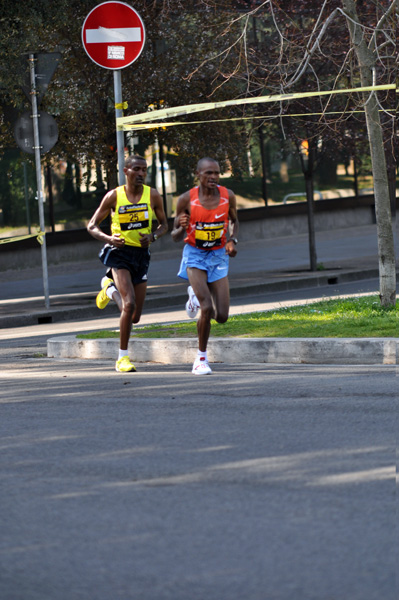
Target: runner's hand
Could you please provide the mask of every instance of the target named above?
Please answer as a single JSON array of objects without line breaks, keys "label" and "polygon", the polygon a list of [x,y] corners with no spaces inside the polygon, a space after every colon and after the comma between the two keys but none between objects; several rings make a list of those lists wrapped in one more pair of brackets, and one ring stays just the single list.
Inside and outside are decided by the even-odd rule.
[{"label": "runner's hand", "polygon": [[125,245],[125,241],[124,238],[121,237],[121,234],[114,234],[111,236],[111,240],[110,243],[114,246],[121,248]]},{"label": "runner's hand", "polygon": [[179,217],[179,226],[180,226],[185,229],[187,229],[190,219],[190,215],[186,213],[182,213]]},{"label": "runner's hand", "polygon": [[152,241],[152,233],[150,234],[144,234],[140,232],[139,233],[139,234],[141,237],[140,241],[141,247],[146,248],[148,248],[150,245]]},{"label": "runner's hand", "polygon": [[225,248],[225,252],[231,257],[235,257],[237,253],[237,251],[235,245],[233,241],[230,240],[226,243]]}]

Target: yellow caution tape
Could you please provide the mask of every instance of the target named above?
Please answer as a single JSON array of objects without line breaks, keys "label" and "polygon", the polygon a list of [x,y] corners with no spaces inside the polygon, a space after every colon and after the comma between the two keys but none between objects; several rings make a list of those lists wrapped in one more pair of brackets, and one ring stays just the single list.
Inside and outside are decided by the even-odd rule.
[{"label": "yellow caution tape", "polygon": [[217,102],[204,103],[167,108],[139,114],[127,117],[120,117],[116,119],[117,129],[122,130],[128,125],[148,122],[157,119],[186,115],[198,112],[233,106],[238,106],[248,104],[253,104],[277,102],[286,101],[296,99],[337,94],[396,89],[396,84],[387,84],[385,85],[360,87],[358,88],[348,88],[335,90],[274,95],[247,98]]},{"label": "yellow caution tape", "polygon": [[45,232],[41,231],[39,231],[37,236],[37,240],[40,245],[43,245],[44,240],[45,236]]},{"label": "yellow caution tape", "polygon": [[124,102],[116,104],[115,105],[115,109],[118,109],[123,110],[128,108],[128,104],[125,100]]},{"label": "yellow caution tape", "polygon": [[7,238],[0,239],[0,244],[10,243],[15,242],[21,241],[25,239],[30,239],[28,238],[36,237],[38,242],[42,245],[44,241],[45,232],[39,230],[37,233],[20,236],[15,236]]},{"label": "yellow caution tape", "polygon": [[[333,115],[338,114],[347,116],[353,114],[360,113],[364,114],[365,110],[354,110],[350,111],[326,111],[314,113],[291,113],[271,115],[254,116],[244,117],[235,117],[224,119],[217,119],[194,121],[179,121],[156,123],[147,123],[126,125],[122,128],[125,130],[149,130],[159,128],[165,129],[168,127],[179,125],[189,125],[232,121],[245,120],[254,120],[258,119],[269,120],[285,117],[299,117],[312,116]],[[396,109],[392,109],[392,112],[396,112]],[[379,112],[383,112],[380,109]]]}]

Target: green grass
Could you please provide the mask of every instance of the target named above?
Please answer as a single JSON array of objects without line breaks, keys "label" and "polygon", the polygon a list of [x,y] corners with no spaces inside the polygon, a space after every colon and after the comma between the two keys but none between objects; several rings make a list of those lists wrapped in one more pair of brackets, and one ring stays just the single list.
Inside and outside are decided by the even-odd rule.
[{"label": "green grass", "polygon": [[[216,337],[288,337],[292,338],[315,337],[399,337],[399,308],[397,303],[395,307],[382,308],[377,296],[362,297],[326,300],[299,306],[290,307],[264,312],[257,312],[233,316],[223,325],[212,322],[211,336]],[[197,337],[196,321],[138,327],[133,328],[132,337],[147,338]],[[119,331],[99,331],[88,334],[79,334],[78,338],[91,339],[119,337]]]}]

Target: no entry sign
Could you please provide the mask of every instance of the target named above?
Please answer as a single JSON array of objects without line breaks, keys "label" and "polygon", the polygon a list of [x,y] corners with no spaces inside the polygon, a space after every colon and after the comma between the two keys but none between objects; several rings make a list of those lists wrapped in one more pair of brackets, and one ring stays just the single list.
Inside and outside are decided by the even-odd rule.
[{"label": "no entry sign", "polygon": [[143,49],[145,41],[145,28],[140,16],[131,6],[123,2],[115,1],[108,1],[97,6],[87,15],[82,28],[82,40],[85,51],[94,62],[103,68],[118,70],[126,67],[133,63],[139,56]]}]

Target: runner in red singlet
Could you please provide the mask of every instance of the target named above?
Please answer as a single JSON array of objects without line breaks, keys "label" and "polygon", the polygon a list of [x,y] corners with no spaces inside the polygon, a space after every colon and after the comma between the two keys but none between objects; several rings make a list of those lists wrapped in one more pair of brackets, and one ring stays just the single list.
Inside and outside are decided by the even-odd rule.
[{"label": "runner in red singlet", "polygon": [[218,162],[210,158],[202,158],[197,165],[196,174],[199,180],[199,185],[180,196],[177,204],[176,215],[172,237],[177,242],[184,238],[185,246],[178,276],[189,281],[188,293],[189,299],[186,305],[187,314],[194,319],[200,307],[201,311],[197,324],[199,349],[191,371],[195,374],[212,374],[207,355],[207,345],[210,333],[212,317],[220,324],[228,320],[230,301],[228,274],[229,257],[235,257],[237,253],[236,249],[238,229],[238,224],[235,194],[231,190],[219,185],[220,169]]}]

